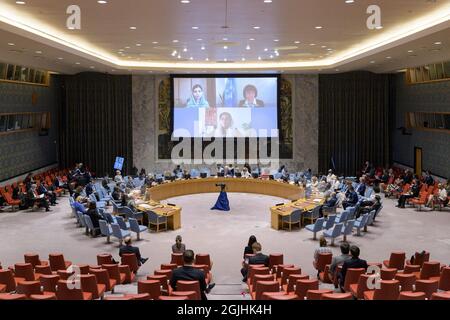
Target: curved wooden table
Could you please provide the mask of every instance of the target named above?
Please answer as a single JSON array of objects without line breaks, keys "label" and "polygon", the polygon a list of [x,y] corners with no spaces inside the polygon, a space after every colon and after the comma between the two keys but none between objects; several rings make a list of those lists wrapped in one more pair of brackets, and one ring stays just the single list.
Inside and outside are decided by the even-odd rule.
[{"label": "curved wooden table", "polygon": [[220,193],[220,188],[215,184],[226,184],[226,191],[234,193],[250,193],[266,195],[284,198],[290,200],[296,200],[304,197],[304,190],[298,186],[272,180],[235,178],[205,178],[185,180],[180,180],[163,184],[150,188],[150,195],[152,200],[159,201],[174,197],[193,194],[210,193]]}]

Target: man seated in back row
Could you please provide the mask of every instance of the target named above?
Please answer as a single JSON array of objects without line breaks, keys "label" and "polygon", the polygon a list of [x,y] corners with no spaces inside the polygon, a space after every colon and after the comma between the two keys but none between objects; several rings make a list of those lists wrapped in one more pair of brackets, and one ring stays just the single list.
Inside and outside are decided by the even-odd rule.
[{"label": "man seated in back row", "polygon": [[124,239],[125,245],[126,246],[121,246],[119,251],[119,255],[121,258],[123,254],[130,254],[134,253],[136,256],[138,263],[139,267],[140,266],[145,263],[148,259],[149,258],[142,258],[138,247],[134,247],[131,245],[132,243],[131,237],[127,237]]},{"label": "man seated in back row", "polygon": [[202,300],[208,300],[205,293],[209,293],[216,283],[212,283],[207,286],[205,279],[205,273],[201,270],[193,268],[194,258],[195,256],[193,250],[186,250],[183,255],[184,266],[173,270],[172,275],[170,281],[170,285],[175,292],[177,289],[177,280],[192,281],[198,281],[200,288],[200,292]]},{"label": "man seated in back row", "polygon": [[347,260],[343,263],[342,269],[338,276],[341,289],[342,292],[345,292],[343,288],[344,287],[347,270],[353,268],[363,268],[367,271],[368,265],[366,261],[359,258],[360,252],[360,248],[356,246],[352,246],[350,247],[351,259]]},{"label": "man seated in back row", "polygon": [[254,252],[255,256],[251,256],[248,260],[243,263],[243,268],[241,269],[241,273],[243,277],[243,282],[247,282],[248,270],[248,265],[252,265],[261,264],[265,265],[267,268],[269,265],[269,257],[261,252],[262,251],[262,247],[260,243],[256,242],[252,244],[253,254]]}]

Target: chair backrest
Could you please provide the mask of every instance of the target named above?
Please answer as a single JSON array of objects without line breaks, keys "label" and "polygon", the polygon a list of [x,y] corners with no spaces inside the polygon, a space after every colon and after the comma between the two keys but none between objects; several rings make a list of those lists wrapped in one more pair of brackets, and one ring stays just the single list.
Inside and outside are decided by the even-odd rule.
[{"label": "chair backrest", "polygon": [[51,274],[52,275],[44,275],[44,274],[40,276],[40,284],[42,285],[44,293],[45,292],[51,292],[56,293],[56,287],[60,278],[60,276]]},{"label": "chair backrest", "polygon": [[52,273],[51,267],[48,265],[36,265],[35,268],[35,272],[36,274],[47,275],[51,275]]},{"label": "chair backrest", "polygon": [[361,275],[365,273],[366,270],[363,268],[349,268],[347,271],[345,278],[344,286],[344,290],[348,292],[349,290],[350,292],[350,285],[353,284],[357,284],[359,281]]},{"label": "chair backrest", "polygon": [[97,254],[97,264],[100,266],[104,264],[112,264],[112,255],[108,253]]},{"label": "chair backrest", "polygon": [[377,277],[375,276],[377,275],[361,274],[360,275],[358,281],[356,296],[357,299],[364,299],[364,293],[365,291],[369,291],[368,285],[370,277],[371,278]]},{"label": "chair backrest", "polygon": [[316,279],[305,279],[303,280],[297,280],[295,291],[295,293],[299,298],[300,300],[304,300],[306,296],[308,290],[318,290],[319,288],[319,281]]},{"label": "chair backrest", "polygon": [[139,281],[138,282],[138,294],[147,293],[150,295],[150,299],[158,300],[161,295],[161,284],[159,280],[141,280]]},{"label": "chair backrest", "polygon": [[175,291],[195,291],[197,295],[197,299],[195,300],[201,300],[200,287],[199,283],[196,279],[196,281],[190,281],[178,280],[177,283],[177,290]]},{"label": "chair backrest", "polygon": [[40,259],[38,254],[30,253],[26,253],[28,254],[24,254],[24,259],[25,263],[29,263],[31,264],[33,268],[37,265],[40,265],[41,263]]},{"label": "chair backrest", "polygon": [[271,269],[276,265],[280,265],[284,263],[284,255],[280,253],[275,253],[277,254],[269,254],[269,268]]},{"label": "chair backrest", "polygon": [[429,261],[423,263],[422,268],[420,274],[420,279],[428,279],[431,277],[439,277],[440,275],[440,263],[436,261]]},{"label": "chair backrest", "polygon": [[32,264],[30,263],[18,263],[14,265],[14,272],[16,277],[23,278],[27,281],[35,281],[35,275]]},{"label": "chair backrest", "polygon": [[424,262],[428,262],[430,258],[430,252],[426,252],[422,255],[421,253],[417,252],[415,254],[414,261],[414,265],[420,265],[422,268],[422,266]]},{"label": "chair backrest", "polygon": [[139,267],[136,255],[133,253],[128,253],[126,254],[122,254],[121,260],[121,264],[124,265],[128,265],[130,269],[133,273],[136,273],[138,271]]},{"label": "chair backrest", "polygon": [[344,210],[341,214],[339,218],[339,223],[346,222],[350,213],[350,211],[346,210]]},{"label": "chair backrest", "polygon": [[210,256],[209,254],[205,254],[199,253],[200,254],[196,254],[195,259],[195,264],[203,264],[208,266],[208,269],[212,268],[211,267],[211,261]]},{"label": "chair backrest", "polygon": [[100,298],[99,293],[98,284],[96,276],[93,274],[87,274],[85,275],[80,275],[81,288],[83,292],[88,292],[92,293],[93,299],[98,299]]},{"label": "chair backrest", "polygon": [[256,288],[255,293],[256,291],[255,298],[257,300],[262,300],[262,294],[265,292],[279,292],[280,290],[279,284],[278,281],[257,281],[256,284]]},{"label": "chair backrest", "polygon": [[446,291],[450,291],[450,267],[444,267],[441,272],[441,274],[439,282],[439,290]]},{"label": "chair backrest", "polygon": [[90,272],[90,274],[94,274],[96,278],[97,282],[97,283],[106,285],[105,286],[105,291],[111,291],[112,287],[111,289],[110,277],[108,271],[105,269],[92,269],[91,267]]},{"label": "chair backrest", "polygon": [[399,289],[399,281],[397,280],[381,280],[380,283],[380,289],[376,289],[374,295],[374,300],[397,300],[399,295],[400,290]]},{"label": "chair backrest", "polygon": [[259,281],[274,281],[274,279],[273,275],[269,274],[257,274],[253,276],[251,281],[252,290],[255,291],[256,289],[256,283]]},{"label": "chair backrest", "polygon": [[325,253],[319,253],[318,256],[316,265],[316,269],[319,271],[324,271],[326,266],[326,265],[331,264],[332,260],[332,253],[327,253],[327,252]]},{"label": "chair backrest", "polygon": [[110,236],[112,233],[109,228],[107,222],[104,220],[99,220],[99,223],[101,234],[105,236]]},{"label": "chair backrest", "polygon": [[91,216],[85,215],[84,216],[84,220],[86,225],[89,230],[93,230],[95,229],[92,221],[90,217]]},{"label": "chair backrest", "polygon": [[314,225],[313,232],[318,232],[322,230],[324,222],[324,218],[321,218],[317,219]]},{"label": "chair backrest", "polygon": [[377,211],[373,210],[369,212],[368,220],[367,221],[367,225],[372,225],[373,223],[376,212]]},{"label": "chair backrest", "polygon": [[33,294],[41,294],[41,285],[39,281],[19,281],[17,284],[16,293],[20,294],[24,294],[28,297],[29,297]]},{"label": "chair backrest", "polygon": [[325,225],[324,229],[327,230],[333,227],[336,219],[336,215],[329,215]]},{"label": "chair backrest", "polygon": [[58,300],[83,300],[83,295],[81,289],[74,288],[72,288],[73,284],[72,281],[66,280],[59,280],[58,282],[56,294]]},{"label": "chair backrest", "polygon": [[[283,265],[278,265],[277,268],[276,277],[277,279],[282,277],[282,275],[284,268],[295,267],[294,265],[290,264],[281,264]],[[259,266],[262,267],[264,266]],[[250,268],[249,270],[251,270]]]},{"label": "chair backrest", "polygon": [[352,233],[353,228],[354,226],[355,220],[349,220],[345,226],[343,233],[345,235],[351,235]]},{"label": "chair backrest", "polygon": [[128,229],[123,217],[119,216],[116,216],[116,220],[118,225],[119,225],[122,230],[128,230]]},{"label": "chair backrest", "polygon": [[364,228],[362,227],[366,226],[367,223],[369,218],[369,213],[366,214],[365,214],[361,217],[361,221],[359,225],[360,228]]},{"label": "chair backrest", "polygon": [[335,225],[331,235],[332,238],[335,238],[341,235],[342,229],[344,225],[343,223],[339,223]]},{"label": "chair backrest", "polygon": [[136,219],[132,218],[129,218],[128,221],[130,223],[130,227],[131,231],[135,232],[136,233],[140,233],[140,230],[139,225]]},{"label": "chair backrest", "polygon": [[121,280],[119,268],[118,264],[103,264],[102,267],[103,268],[107,270],[110,278],[116,280],[117,282],[117,284],[121,284]]},{"label": "chair backrest", "polygon": [[121,229],[119,225],[120,224],[115,223],[111,223],[112,232],[113,236],[118,238],[119,239],[123,239],[123,237]]},{"label": "chair backrest", "polygon": [[54,254],[49,254],[49,261],[52,271],[64,270],[66,269],[66,265],[65,260],[63,254],[56,253]]},{"label": "chair backrest", "polygon": [[295,210],[288,216],[290,217],[290,221],[291,223],[298,222],[301,220],[302,215],[302,211],[300,210]]},{"label": "chair backrest", "polygon": [[252,278],[256,275],[263,275],[271,273],[268,267],[259,267],[257,268],[249,268],[248,273],[247,279],[248,278],[251,282],[252,280]]},{"label": "chair backrest", "polygon": [[390,256],[389,263],[389,267],[391,268],[395,268],[399,270],[403,270],[404,268],[406,256],[405,252],[392,252]]},{"label": "chair backrest", "polygon": [[287,281],[290,275],[297,274],[301,274],[301,268],[297,267],[291,267],[289,268],[284,268],[283,273],[281,280],[281,285],[283,285],[287,284]]},{"label": "chair backrest", "polygon": [[332,293],[330,294],[324,294],[321,296],[321,300],[353,300],[353,297],[351,293]]},{"label": "chair backrest", "polygon": [[172,253],[171,256],[171,264],[175,264],[179,266],[182,266],[184,264],[183,257],[183,253]]},{"label": "chair backrest", "polygon": [[297,282],[297,280],[305,280],[309,279],[309,275],[299,274],[290,274],[287,280],[287,285],[286,292],[289,293],[295,291],[295,287]]},{"label": "chair backrest", "polygon": [[78,220],[81,226],[85,228],[87,226],[84,218],[85,215],[82,213],[78,211],[77,212]]}]

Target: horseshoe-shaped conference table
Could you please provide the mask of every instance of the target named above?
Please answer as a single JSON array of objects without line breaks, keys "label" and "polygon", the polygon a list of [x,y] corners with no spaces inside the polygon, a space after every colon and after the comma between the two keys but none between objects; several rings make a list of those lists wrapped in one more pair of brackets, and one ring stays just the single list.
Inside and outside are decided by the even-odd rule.
[{"label": "horseshoe-shaped conference table", "polygon": [[256,179],[214,177],[210,178],[203,178],[184,180],[178,180],[161,184],[153,187],[148,190],[150,194],[151,200],[144,204],[137,205],[137,208],[142,211],[152,211],[168,218],[168,229],[175,230],[181,227],[181,208],[174,205],[163,205],[158,203],[160,201],[175,197],[194,194],[211,193],[220,193],[220,187],[216,184],[226,184],[226,192],[239,193],[248,193],[266,195],[287,199],[291,203],[275,206],[270,208],[271,214],[271,227],[277,230],[281,229],[281,218],[291,213],[295,210],[310,210],[316,206],[321,199],[309,200],[304,199],[304,189],[296,185],[265,179]]}]

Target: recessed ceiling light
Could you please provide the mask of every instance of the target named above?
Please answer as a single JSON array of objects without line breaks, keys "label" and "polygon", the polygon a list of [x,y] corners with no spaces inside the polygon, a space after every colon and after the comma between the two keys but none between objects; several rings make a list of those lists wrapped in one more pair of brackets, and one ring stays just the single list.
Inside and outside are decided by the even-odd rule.
[{"label": "recessed ceiling light", "polygon": [[310,46],[315,46],[316,44],[315,43],[311,43]]},{"label": "recessed ceiling light", "polygon": [[295,44],[300,44],[300,41],[294,41]]},{"label": "recessed ceiling light", "polygon": [[354,0],[346,0],[345,2],[346,4],[350,4],[354,3]]},{"label": "recessed ceiling light", "polygon": [[413,53],[415,51],[412,50],[408,50],[408,53]]},{"label": "recessed ceiling light", "polygon": [[180,54],[176,57],[179,59],[181,59],[181,55]]},{"label": "recessed ceiling light", "polygon": [[227,58],[224,58],[224,61],[227,62],[228,61]]},{"label": "recessed ceiling light", "polygon": [[42,54],[42,51],[35,51],[36,54]]},{"label": "recessed ceiling light", "polygon": [[262,60],[263,59],[259,56],[258,55],[258,60]]},{"label": "recessed ceiling light", "polygon": [[377,26],[376,29],[378,30],[383,29],[383,26]]},{"label": "recessed ceiling light", "polygon": [[393,57],[390,56],[386,57],[386,59],[393,59],[391,58]]},{"label": "recessed ceiling light", "polygon": [[23,5],[27,4],[26,3],[25,1],[16,1],[16,4]]},{"label": "recessed ceiling light", "polygon": [[129,29],[134,30],[138,29],[136,28],[138,27],[132,26],[130,27],[129,28]]},{"label": "recessed ceiling light", "polygon": [[63,60],[63,58],[62,57],[58,57],[58,60]]},{"label": "recessed ceiling light", "polygon": [[209,58],[204,59],[207,61],[209,61]]},{"label": "recessed ceiling light", "polygon": [[205,50],[205,46],[203,46],[202,45],[201,50]]},{"label": "recessed ceiling light", "polygon": [[193,57],[190,57],[190,60],[193,60]]},{"label": "recessed ceiling light", "polygon": [[257,30],[260,29],[260,28],[261,27],[257,26],[252,27]]},{"label": "recessed ceiling light", "polygon": [[9,46],[15,46],[15,44],[13,43],[8,43]]},{"label": "recessed ceiling light", "polygon": [[316,26],[315,29],[322,29],[324,27],[320,26]]},{"label": "recessed ceiling light", "polygon": [[246,59],[244,57],[240,60],[245,61]]},{"label": "recessed ceiling light", "polygon": [[203,41],[203,39],[201,38],[199,38],[195,40],[199,41]]},{"label": "recessed ceiling light", "polygon": [[189,4],[190,2],[190,0],[181,0],[180,2],[183,4]]},{"label": "recessed ceiling light", "polygon": [[197,30],[200,28],[197,26],[193,26],[192,29]]},{"label": "recessed ceiling light", "polygon": [[117,71],[113,69],[110,71],[114,72]]},{"label": "recessed ceiling light", "polygon": [[321,48],[327,48],[327,46],[321,46]]},{"label": "recessed ceiling light", "polygon": [[158,44],[158,41],[153,41],[152,44]]},{"label": "recessed ceiling light", "polygon": [[376,62],[374,61],[370,61],[371,64],[374,64]]},{"label": "recessed ceiling light", "polygon": [[265,48],[264,51],[267,52],[268,50],[268,48]]},{"label": "recessed ceiling light", "polygon": [[270,57],[272,60],[274,56],[272,55],[270,55]]},{"label": "recessed ceiling light", "polygon": [[225,37],[221,40],[226,41],[228,41],[228,39],[229,38]]},{"label": "recessed ceiling light", "polygon": [[249,41],[255,41],[255,39],[254,38],[250,38]]},{"label": "recessed ceiling light", "polygon": [[77,65],[78,65],[82,64],[79,62],[74,63]]},{"label": "recessed ceiling light", "polygon": [[275,39],[272,41],[276,42],[279,42],[279,39]]},{"label": "recessed ceiling light", "polygon": [[435,42],[434,45],[441,45],[443,43],[441,42]]},{"label": "recessed ceiling light", "polygon": [[108,2],[104,0],[103,0],[96,1],[100,4],[107,4]]},{"label": "recessed ceiling light", "polygon": [[250,45],[247,45],[246,48],[246,50],[250,50],[251,49]]},{"label": "recessed ceiling light", "polygon": [[272,0],[264,0],[264,3],[272,3]]},{"label": "recessed ceiling light", "polygon": [[184,47],[183,52],[187,52],[188,50],[189,49],[185,48]]},{"label": "recessed ceiling light", "polygon": [[174,40],[171,42],[176,43],[180,42],[178,41],[180,40]]},{"label": "recessed ceiling light", "polygon": [[224,46],[223,49],[227,50],[228,48],[228,46]]},{"label": "recessed ceiling light", "polygon": [[333,49],[332,48],[328,48],[327,51],[333,51]]},{"label": "recessed ceiling light", "polygon": [[135,45],[139,47],[143,45],[139,43],[138,43]]},{"label": "recessed ceiling light", "polygon": [[90,69],[95,69],[95,67],[94,66],[90,66]]},{"label": "recessed ceiling light", "polygon": [[125,49],[130,49],[130,47],[128,46],[126,46]]}]

